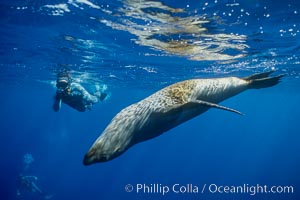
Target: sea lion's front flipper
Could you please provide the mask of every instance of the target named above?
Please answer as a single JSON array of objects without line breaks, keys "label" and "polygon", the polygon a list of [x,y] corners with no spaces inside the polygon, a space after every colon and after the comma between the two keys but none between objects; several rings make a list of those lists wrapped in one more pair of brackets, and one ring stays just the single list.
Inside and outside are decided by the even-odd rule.
[{"label": "sea lion's front flipper", "polygon": [[156,116],[157,115],[161,117],[163,115],[170,117],[172,116],[175,117],[183,112],[187,113],[192,112],[196,112],[197,114],[197,110],[203,108],[203,107],[212,108],[216,108],[232,112],[242,115],[243,115],[242,113],[236,110],[226,107],[213,103],[201,100],[192,100],[194,101],[190,101],[183,104],[177,104],[164,110],[163,112],[156,113],[152,113]]},{"label": "sea lion's front flipper", "polygon": [[242,115],[243,115],[242,113],[236,110],[226,107],[213,103],[201,100],[194,100],[188,103],[189,104],[198,104],[204,106],[216,108],[232,112]]}]

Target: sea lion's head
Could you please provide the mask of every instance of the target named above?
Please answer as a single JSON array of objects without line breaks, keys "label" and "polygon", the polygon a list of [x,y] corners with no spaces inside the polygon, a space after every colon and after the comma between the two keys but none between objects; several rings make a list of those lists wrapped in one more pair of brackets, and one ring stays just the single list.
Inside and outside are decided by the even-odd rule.
[{"label": "sea lion's head", "polygon": [[85,165],[89,165],[100,162],[105,162],[113,159],[121,154],[129,147],[128,142],[130,141],[126,141],[122,142],[111,135],[104,134],[105,130],[104,133],[99,137],[86,154],[84,158],[83,163]]},{"label": "sea lion's head", "polygon": [[89,165],[100,162],[105,162],[113,159],[120,155],[133,145],[138,142],[138,137],[143,130],[141,130],[145,121],[141,114],[138,118],[135,112],[136,106],[129,106],[123,110],[114,117],[110,123],[103,132],[94,143],[86,154],[83,161],[83,165]]},{"label": "sea lion's head", "polygon": [[90,149],[86,154],[84,158],[83,163],[85,165],[89,165],[93,164],[97,162],[104,162],[108,160],[108,157],[107,156],[103,154],[99,154],[97,153],[97,149],[93,148],[94,149]]}]

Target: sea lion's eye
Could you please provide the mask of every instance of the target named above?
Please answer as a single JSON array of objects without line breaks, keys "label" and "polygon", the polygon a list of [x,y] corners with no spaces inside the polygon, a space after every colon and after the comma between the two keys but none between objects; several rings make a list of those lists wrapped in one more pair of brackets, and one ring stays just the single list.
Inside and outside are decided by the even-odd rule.
[{"label": "sea lion's eye", "polygon": [[87,155],[87,157],[89,157],[93,156],[96,152],[96,150],[94,149],[90,151],[89,151]]}]

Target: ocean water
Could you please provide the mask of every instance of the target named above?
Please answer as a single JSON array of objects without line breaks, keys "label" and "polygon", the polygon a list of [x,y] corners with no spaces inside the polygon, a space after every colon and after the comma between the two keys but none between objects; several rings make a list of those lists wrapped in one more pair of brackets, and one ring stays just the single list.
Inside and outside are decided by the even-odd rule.
[{"label": "ocean water", "polygon": [[[12,0],[1,0],[0,5],[0,84],[1,91],[0,106],[0,138],[1,180],[0,199],[45,199],[36,192],[27,191],[18,196],[17,177],[24,172],[37,177],[36,185],[54,200],[69,199],[210,199],[289,199],[296,200],[300,198],[300,137],[299,132],[300,106],[300,2],[295,0],[280,1],[238,0],[189,1],[153,0],[114,0],[108,1],[86,0]],[[83,157],[97,137],[101,134],[110,121],[121,109],[146,97],[166,86],[179,81],[194,78],[207,78],[236,76],[240,77],[275,69],[274,75],[282,74],[286,75],[278,85],[260,90],[248,90],[219,104],[242,111],[243,116],[220,110],[213,109],[151,140],[135,145],[122,155],[108,162],[86,166],[82,164]],[[56,76],[60,70],[68,70],[72,78],[89,89],[98,84],[105,84],[110,95],[106,101],[94,105],[90,111],[79,112],[64,104],[58,113],[52,110]],[[31,154],[34,160],[26,165],[23,159],[26,154]]]}]

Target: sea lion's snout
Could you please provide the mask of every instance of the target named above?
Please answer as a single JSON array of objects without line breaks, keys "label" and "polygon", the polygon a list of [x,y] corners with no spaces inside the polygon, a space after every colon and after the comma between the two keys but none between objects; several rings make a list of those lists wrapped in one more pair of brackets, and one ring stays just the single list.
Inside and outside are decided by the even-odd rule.
[{"label": "sea lion's snout", "polygon": [[96,162],[96,158],[95,154],[96,156],[96,151],[95,149],[91,149],[85,156],[83,160],[83,164],[86,165],[90,165]]},{"label": "sea lion's snout", "polygon": [[104,154],[99,154],[95,149],[91,149],[85,156],[83,160],[83,164],[87,166],[88,165],[89,165],[99,162],[104,162],[109,160],[108,155]]}]

